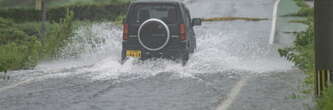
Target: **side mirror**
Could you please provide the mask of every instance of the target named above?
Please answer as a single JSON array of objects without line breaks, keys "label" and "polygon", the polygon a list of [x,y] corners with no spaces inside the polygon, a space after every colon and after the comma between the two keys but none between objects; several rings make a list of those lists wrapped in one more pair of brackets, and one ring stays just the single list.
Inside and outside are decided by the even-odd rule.
[{"label": "side mirror", "polygon": [[199,18],[193,18],[192,21],[192,26],[198,26],[202,25],[202,20]]}]

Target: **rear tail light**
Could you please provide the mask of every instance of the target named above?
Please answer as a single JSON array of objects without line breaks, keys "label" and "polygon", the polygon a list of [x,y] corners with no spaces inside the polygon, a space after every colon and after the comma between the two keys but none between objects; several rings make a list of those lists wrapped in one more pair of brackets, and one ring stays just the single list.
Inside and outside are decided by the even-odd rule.
[{"label": "rear tail light", "polygon": [[123,40],[128,40],[128,24],[124,24],[123,27]]},{"label": "rear tail light", "polygon": [[186,26],[185,24],[180,24],[179,27],[180,40],[187,40]]}]

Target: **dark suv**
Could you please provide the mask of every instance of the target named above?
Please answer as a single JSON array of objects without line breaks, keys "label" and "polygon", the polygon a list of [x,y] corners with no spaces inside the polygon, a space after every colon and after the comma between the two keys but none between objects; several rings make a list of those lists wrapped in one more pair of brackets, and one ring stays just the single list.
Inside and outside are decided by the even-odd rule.
[{"label": "dark suv", "polygon": [[197,18],[191,19],[191,17],[188,9],[182,2],[172,1],[137,1],[132,3],[129,7],[128,13],[126,18],[123,23],[123,46],[121,55],[122,57],[122,63],[126,62],[127,57],[134,57],[139,58],[143,60],[151,58],[166,58],[176,60],[180,60],[184,65],[188,61],[190,53],[193,53],[196,48],[196,40],[194,31],[192,26],[201,25],[201,19]]}]

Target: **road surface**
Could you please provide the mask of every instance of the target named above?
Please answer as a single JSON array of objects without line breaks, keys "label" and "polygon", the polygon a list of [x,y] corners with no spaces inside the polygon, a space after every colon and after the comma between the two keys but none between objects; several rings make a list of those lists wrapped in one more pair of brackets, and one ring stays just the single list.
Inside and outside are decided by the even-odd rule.
[{"label": "road surface", "polygon": [[[11,81],[0,81],[0,110],[7,110],[307,110],[309,101],[298,93],[303,90],[302,85],[305,76],[289,62],[279,56],[274,46],[268,44],[271,25],[271,21],[250,22],[246,21],[232,21],[230,22],[208,22],[195,29],[197,37],[198,49],[191,57],[188,64],[184,67],[171,61],[161,60],[139,62],[133,59],[123,65],[119,64],[121,45],[121,28],[108,23],[100,23],[82,27],[78,29],[72,43],[59,54],[63,58],[53,61],[41,62],[34,70],[10,71]],[[193,17],[212,17],[231,16],[271,18],[275,0],[185,0],[186,4],[190,9]]]}]

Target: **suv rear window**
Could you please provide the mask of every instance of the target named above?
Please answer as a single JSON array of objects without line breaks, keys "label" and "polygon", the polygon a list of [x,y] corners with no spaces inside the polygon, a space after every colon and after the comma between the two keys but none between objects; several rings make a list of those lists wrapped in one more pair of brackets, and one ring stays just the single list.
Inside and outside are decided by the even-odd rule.
[{"label": "suv rear window", "polygon": [[168,24],[175,24],[177,23],[178,7],[177,9],[176,5],[168,4],[136,4],[136,5],[132,7],[130,14],[129,12],[128,22],[137,24],[141,23],[150,18],[156,18],[160,19]]}]

